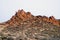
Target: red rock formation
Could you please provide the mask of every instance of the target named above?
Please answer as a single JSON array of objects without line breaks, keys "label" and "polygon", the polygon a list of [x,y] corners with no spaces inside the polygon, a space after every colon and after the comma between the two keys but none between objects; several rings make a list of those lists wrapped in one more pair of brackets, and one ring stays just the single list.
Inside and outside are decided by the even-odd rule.
[{"label": "red rock formation", "polygon": [[49,20],[49,18],[45,16],[43,16],[43,20],[48,22]]},{"label": "red rock formation", "polygon": [[58,25],[59,27],[59,22],[52,16],[48,18],[49,17],[43,16],[33,16],[30,12],[26,12],[23,10],[18,10],[18,12],[15,12],[17,13],[13,16],[12,17],[9,21],[5,22],[10,25],[16,24],[17,26],[20,22],[28,20],[34,17],[36,18],[40,18],[38,19],[51,23],[55,25]]},{"label": "red rock formation", "polygon": [[52,15],[50,18],[49,16],[49,21],[55,25],[59,25],[58,19],[57,21]]},{"label": "red rock formation", "polygon": [[60,26],[59,25],[58,19],[57,21],[53,16],[51,16],[49,18],[45,16],[43,16],[43,21],[49,22],[55,25],[56,25]]}]

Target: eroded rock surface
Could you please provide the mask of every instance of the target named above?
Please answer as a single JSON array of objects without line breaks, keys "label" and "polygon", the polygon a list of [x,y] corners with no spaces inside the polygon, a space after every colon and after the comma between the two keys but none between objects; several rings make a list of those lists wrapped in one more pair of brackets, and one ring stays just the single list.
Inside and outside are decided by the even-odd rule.
[{"label": "eroded rock surface", "polygon": [[48,17],[44,16],[40,16],[39,14],[39,16],[35,16],[30,13],[31,12],[26,12],[23,10],[18,10],[18,12],[15,12],[17,13],[13,16],[12,17],[11,19],[3,23],[0,23],[0,40],[60,40],[60,20],[55,19],[53,16]]}]

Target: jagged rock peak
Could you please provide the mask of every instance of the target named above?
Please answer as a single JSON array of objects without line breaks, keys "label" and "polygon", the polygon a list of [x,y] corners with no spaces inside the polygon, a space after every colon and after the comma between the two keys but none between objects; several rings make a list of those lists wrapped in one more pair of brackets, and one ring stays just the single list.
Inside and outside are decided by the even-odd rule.
[{"label": "jagged rock peak", "polygon": [[14,24],[19,24],[19,22],[24,21],[31,20],[31,19],[35,20],[33,18],[37,19],[38,21],[37,17],[38,18],[41,20],[51,23],[55,25],[59,25],[59,21],[57,20],[52,16],[49,17],[43,16],[38,15],[40,16],[33,16],[30,12],[26,12],[22,9],[23,10],[18,10],[18,12],[15,12],[17,13],[13,16],[12,17],[12,18],[5,23],[13,25]]},{"label": "jagged rock peak", "polygon": [[22,8],[22,10],[18,10],[18,12],[16,12],[16,14],[12,16],[12,18],[5,23],[10,24],[12,25],[20,22],[21,21],[25,21],[30,19],[34,16],[29,12],[25,12]]},{"label": "jagged rock peak", "polygon": [[18,11],[15,16],[16,16],[24,21],[24,20],[28,20],[27,19],[32,17],[32,14],[30,12],[26,12],[22,9],[23,10],[18,10]]}]

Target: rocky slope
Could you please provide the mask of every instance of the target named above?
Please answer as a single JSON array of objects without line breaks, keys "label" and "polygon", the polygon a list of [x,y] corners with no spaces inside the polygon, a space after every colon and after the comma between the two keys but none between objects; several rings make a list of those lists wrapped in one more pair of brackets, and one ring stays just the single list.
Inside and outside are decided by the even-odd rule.
[{"label": "rocky slope", "polygon": [[18,12],[16,12],[16,13],[14,16],[13,15],[11,19],[3,23],[0,23],[0,40],[60,40],[60,20],[55,19],[53,16],[48,17],[44,16],[39,16],[41,15],[35,16],[30,13],[31,12],[26,12],[23,10],[18,10]]}]

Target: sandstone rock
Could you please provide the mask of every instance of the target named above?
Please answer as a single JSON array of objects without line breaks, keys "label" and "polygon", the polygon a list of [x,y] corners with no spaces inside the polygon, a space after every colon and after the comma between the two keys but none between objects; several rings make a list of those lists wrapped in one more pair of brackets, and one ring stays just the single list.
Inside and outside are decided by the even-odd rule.
[{"label": "sandstone rock", "polygon": [[60,26],[59,25],[58,19],[57,21],[52,15],[50,18],[49,16],[49,21],[55,25],[56,25]]},{"label": "sandstone rock", "polygon": [[48,22],[49,20],[48,21],[49,18],[45,16],[43,16],[43,20]]},{"label": "sandstone rock", "polygon": [[11,26],[12,25],[15,23],[19,24],[18,23],[21,21],[19,20],[23,21],[30,20],[28,19],[38,18],[38,20],[42,20],[53,24],[56,25],[60,26],[59,25],[59,21],[57,20],[52,16],[49,17],[49,18],[45,16],[33,16],[30,12],[26,12],[22,9],[23,10],[18,10],[18,12],[15,12],[17,13],[13,16],[12,17],[10,20],[9,22],[8,20],[8,24],[10,21]]},{"label": "sandstone rock", "polygon": [[43,16],[38,15],[40,16],[33,16],[30,12],[26,12],[23,10],[18,10],[18,12],[16,12],[16,14],[12,16],[13,17],[9,20],[3,23],[0,23],[0,40],[60,40],[60,20],[56,19],[52,16],[49,17]]},{"label": "sandstone rock", "polygon": [[27,12],[27,18],[32,18],[32,14],[29,12]]}]

